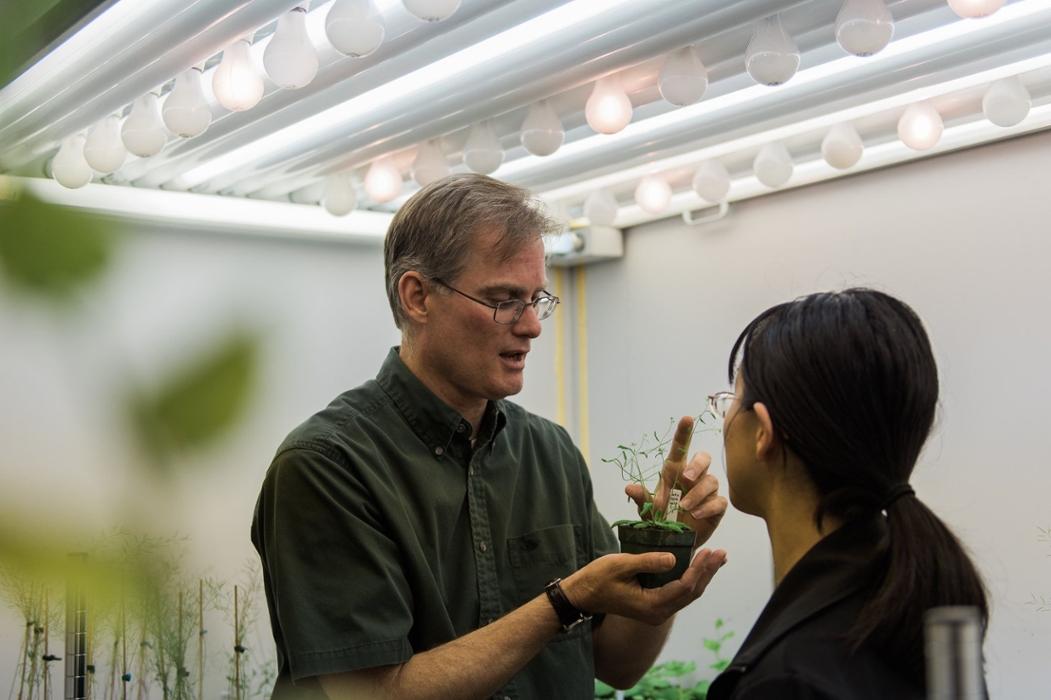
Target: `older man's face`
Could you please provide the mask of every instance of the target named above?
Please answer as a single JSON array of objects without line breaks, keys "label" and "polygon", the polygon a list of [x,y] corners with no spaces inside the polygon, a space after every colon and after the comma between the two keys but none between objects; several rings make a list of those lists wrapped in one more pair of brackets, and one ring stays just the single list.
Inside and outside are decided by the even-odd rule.
[{"label": "older man's face", "polygon": [[[443,385],[441,393],[458,408],[487,400],[497,400],[519,393],[523,386],[526,357],[531,348],[531,341],[540,335],[541,325],[532,306],[526,306],[519,321],[505,326],[494,321],[492,309],[449,290],[436,306],[433,322],[428,324],[428,362]],[[493,248],[500,238],[497,232],[480,234],[474,241],[469,266],[457,280],[444,280],[461,292],[492,304],[516,298],[529,302],[541,295],[547,285],[544,249],[540,239],[503,263]]]}]

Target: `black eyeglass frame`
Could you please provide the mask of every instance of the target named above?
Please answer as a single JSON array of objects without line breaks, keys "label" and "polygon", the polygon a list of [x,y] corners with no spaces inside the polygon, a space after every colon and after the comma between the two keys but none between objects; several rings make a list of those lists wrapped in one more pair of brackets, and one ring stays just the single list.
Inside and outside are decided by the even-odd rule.
[{"label": "black eyeglass frame", "polygon": [[[493,309],[493,321],[502,325],[513,325],[519,321],[527,305],[532,306],[537,315],[538,320],[544,320],[552,315],[560,302],[560,298],[547,292],[530,302],[515,298],[500,302],[494,305],[458,290],[437,277],[431,277],[430,279],[440,285],[466,298],[489,308]],[[514,309],[513,318],[508,321],[501,321],[497,317],[501,310],[510,308]],[[554,302],[549,311],[541,317],[536,305],[542,302],[552,301]]]}]

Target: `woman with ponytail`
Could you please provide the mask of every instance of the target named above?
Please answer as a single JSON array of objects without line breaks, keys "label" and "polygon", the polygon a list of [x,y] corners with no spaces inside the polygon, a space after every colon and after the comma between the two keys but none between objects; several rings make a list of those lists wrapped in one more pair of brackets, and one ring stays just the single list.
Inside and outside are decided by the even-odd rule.
[{"label": "woman with ponytail", "polygon": [[934,421],[938,395],[937,368],[926,332],[915,311],[899,300],[874,290],[850,289],[842,292],[815,294],[767,309],[745,328],[731,352],[729,374],[735,389],[712,397],[713,410],[724,418],[724,437],[729,498],[737,509],[765,519],[773,550],[776,590],[730,666],[710,687],[708,700],[810,699],[905,700],[925,697],[923,615],[931,607],[954,605],[976,606],[985,625],[989,615],[984,586],[975,568],[954,535],[913,490],[909,479]]}]

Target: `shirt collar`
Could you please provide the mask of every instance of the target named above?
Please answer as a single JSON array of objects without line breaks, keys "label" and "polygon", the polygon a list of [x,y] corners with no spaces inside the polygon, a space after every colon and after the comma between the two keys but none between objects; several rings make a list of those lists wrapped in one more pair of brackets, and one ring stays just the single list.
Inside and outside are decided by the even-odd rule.
[{"label": "shirt collar", "polygon": [[[400,357],[397,345],[390,350],[376,378],[377,382],[390,397],[411,427],[437,459],[442,459],[449,451],[450,444],[458,432],[457,427],[464,426],[459,433],[469,436],[473,426],[435,394],[411,371]],[[489,401],[483,416],[478,442],[479,446],[492,442],[506,424],[506,416],[499,401]]]},{"label": "shirt collar", "polygon": [[787,574],[778,586],[733,661],[732,667],[739,669],[751,666],[784,636],[810,618],[860,590],[871,581],[873,560],[885,536],[886,528],[881,516],[870,518],[862,518],[845,524],[812,547]]}]

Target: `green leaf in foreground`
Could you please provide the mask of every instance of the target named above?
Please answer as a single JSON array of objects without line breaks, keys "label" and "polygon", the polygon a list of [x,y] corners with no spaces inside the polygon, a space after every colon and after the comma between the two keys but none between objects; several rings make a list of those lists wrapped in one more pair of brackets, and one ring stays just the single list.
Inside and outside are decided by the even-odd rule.
[{"label": "green leaf in foreground", "polygon": [[169,454],[189,448],[203,447],[219,438],[241,418],[246,409],[258,370],[258,339],[245,333],[235,333],[214,351],[172,377],[153,393],[132,398],[131,409],[136,428],[144,444],[162,465]]},{"label": "green leaf in foreground", "polygon": [[97,280],[108,266],[116,238],[104,221],[73,209],[41,202],[25,191],[11,201],[0,201],[0,266],[6,279],[15,287],[24,291],[63,301],[68,300],[76,290]]}]

